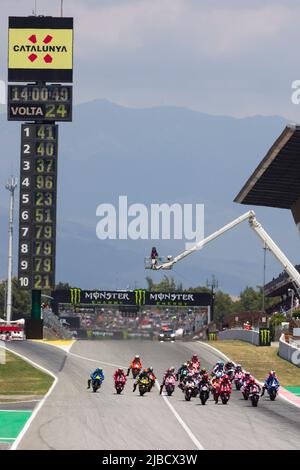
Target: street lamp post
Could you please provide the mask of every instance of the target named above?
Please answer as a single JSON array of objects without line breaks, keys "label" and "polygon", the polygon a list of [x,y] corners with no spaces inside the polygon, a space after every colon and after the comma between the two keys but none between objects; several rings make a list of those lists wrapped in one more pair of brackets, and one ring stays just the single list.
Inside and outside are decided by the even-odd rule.
[{"label": "street lamp post", "polygon": [[17,180],[15,177],[11,177],[9,181],[6,183],[5,187],[10,193],[9,221],[9,233],[8,256],[8,266],[7,289],[6,314],[6,319],[9,323],[11,320],[12,298],[12,281],[13,259],[13,230],[14,208],[14,192],[17,186]]}]

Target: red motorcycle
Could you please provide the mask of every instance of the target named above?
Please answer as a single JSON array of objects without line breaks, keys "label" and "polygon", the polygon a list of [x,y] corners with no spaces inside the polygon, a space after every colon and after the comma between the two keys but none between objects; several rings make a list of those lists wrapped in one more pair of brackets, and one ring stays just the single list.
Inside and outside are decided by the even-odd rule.
[{"label": "red motorcycle", "polygon": [[121,394],[124,388],[126,383],[126,379],[124,378],[118,377],[115,381],[115,387],[117,394]]},{"label": "red motorcycle", "polygon": [[220,388],[219,389],[219,395],[223,404],[227,404],[230,398],[230,395],[232,390],[230,385],[228,384],[221,384]]},{"label": "red motorcycle", "polygon": [[221,398],[222,403],[225,404],[229,401],[231,392],[232,390],[230,382],[229,384],[220,382],[219,386],[218,386],[213,389],[213,396],[216,403],[218,403],[218,399]]}]

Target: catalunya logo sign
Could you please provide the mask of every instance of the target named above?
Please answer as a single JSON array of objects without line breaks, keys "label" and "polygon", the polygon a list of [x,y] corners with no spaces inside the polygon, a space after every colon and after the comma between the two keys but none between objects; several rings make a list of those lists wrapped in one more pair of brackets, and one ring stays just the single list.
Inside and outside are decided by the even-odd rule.
[{"label": "catalunya logo sign", "polygon": [[9,17],[8,66],[8,81],[37,81],[41,80],[51,82],[72,82],[73,54],[73,18],[35,17]]}]

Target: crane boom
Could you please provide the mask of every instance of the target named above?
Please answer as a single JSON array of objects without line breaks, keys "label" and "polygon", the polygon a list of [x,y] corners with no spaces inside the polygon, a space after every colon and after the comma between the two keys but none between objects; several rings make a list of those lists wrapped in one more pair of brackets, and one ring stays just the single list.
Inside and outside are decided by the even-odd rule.
[{"label": "crane boom", "polygon": [[204,247],[204,246],[246,220],[248,220],[251,227],[269,250],[273,253],[274,257],[279,261],[295,285],[298,293],[300,296],[300,274],[294,266],[263,228],[261,224],[257,221],[254,210],[250,210],[202,240],[198,242],[189,249],[181,253],[168,262],[155,266],[154,269],[171,269],[173,265],[180,261],[194,252]]}]

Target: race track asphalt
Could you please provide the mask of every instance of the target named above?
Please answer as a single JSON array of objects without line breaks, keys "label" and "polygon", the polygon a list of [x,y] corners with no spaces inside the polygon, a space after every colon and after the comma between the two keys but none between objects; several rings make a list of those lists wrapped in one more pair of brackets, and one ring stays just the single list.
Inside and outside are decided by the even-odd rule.
[{"label": "race track asphalt", "polygon": [[[186,402],[181,391],[177,388],[172,397],[163,399],[155,388],[143,397],[132,392],[133,378],[129,379],[122,395],[115,395],[112,376],[117,366],[127,368],[130,360],[136,354],[140,354],[144,366],[153,366],[159,381],[166,368],[172,366],[177,367],[191,357],[193,351],[198,354],[204,367],[211,368],[219,358],[217,353],[198,342],[158,343],[160,342],[130,340],[126,341],[102,340],[96,341],[76,341],[69,354],[52,346],[31,342],[10,344],[10,349],[15,350],[50,370],[58,376],[58,383],[34,419],[17,449],[77,449],[81,450],[94,449],[114,450],[137,449],[151,450],[194,449],[201,448],[208,449],[300,449],[300,409],[279,398],[273,403],[266,396],[261,399],[257,408],[253,408],[250,402],[243,400],[240,392],[234,391],[228,405],[216,404],[210,399],[205,406],[201,406],[199,398]],[[88,376],[98,366],[104,367],[105,380],[102,387],[96,394],[86,389]]]}]

